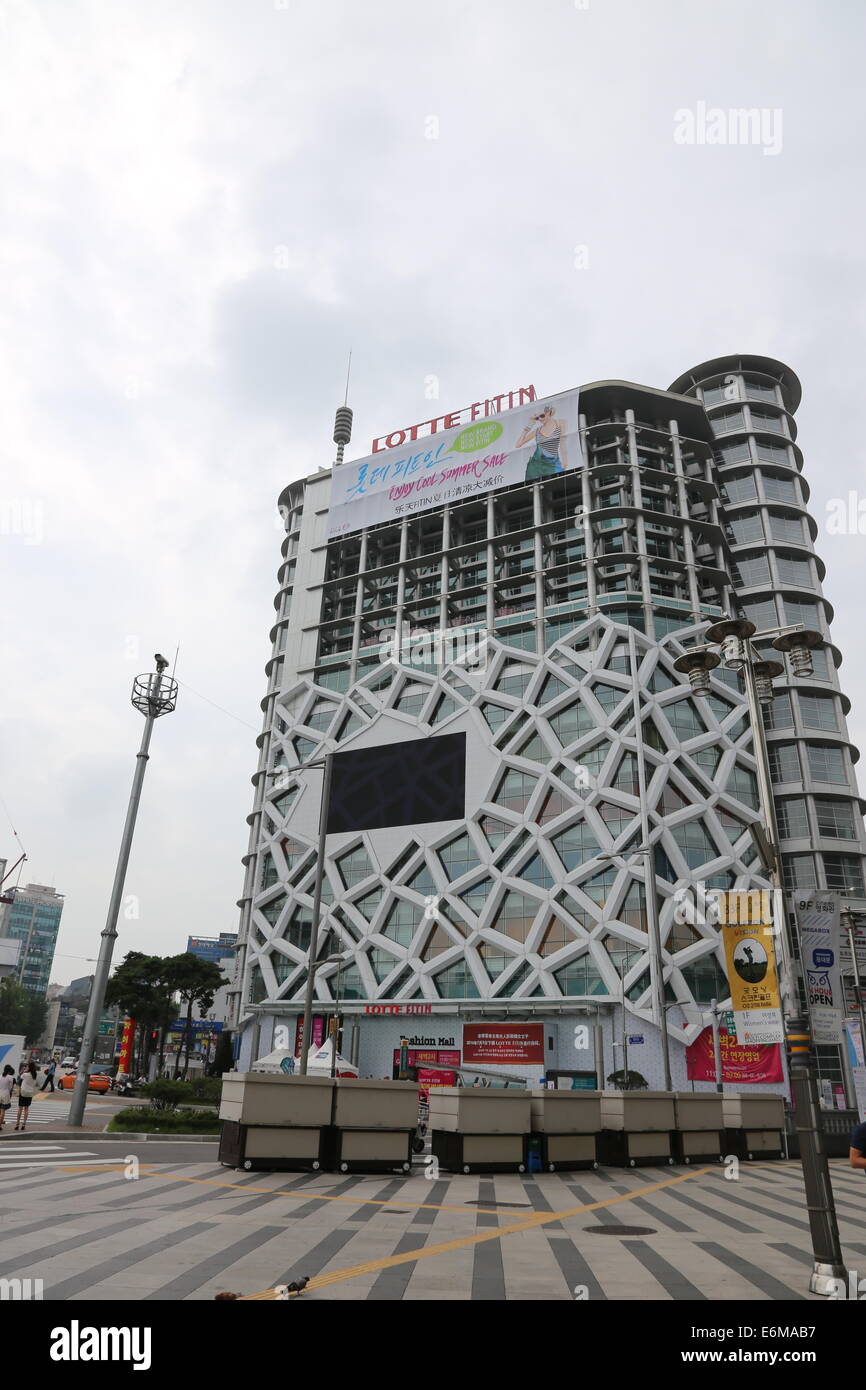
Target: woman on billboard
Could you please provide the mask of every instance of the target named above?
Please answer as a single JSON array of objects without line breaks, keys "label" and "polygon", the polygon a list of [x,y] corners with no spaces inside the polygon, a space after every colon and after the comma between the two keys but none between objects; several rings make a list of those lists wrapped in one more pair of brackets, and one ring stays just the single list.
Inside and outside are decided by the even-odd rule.
[{"label": "woman on billboard", "polygon": [[563,472],[568,465],[565,455],[564,437],[567,432],[567,421],[557,417],[554,405],[548,405],[537,415],[533,416],[516,441],[515,448],[519,448],[529,443],[534,434],[535,448],[527,463],[526,481],[532,481],[553,476]]}]

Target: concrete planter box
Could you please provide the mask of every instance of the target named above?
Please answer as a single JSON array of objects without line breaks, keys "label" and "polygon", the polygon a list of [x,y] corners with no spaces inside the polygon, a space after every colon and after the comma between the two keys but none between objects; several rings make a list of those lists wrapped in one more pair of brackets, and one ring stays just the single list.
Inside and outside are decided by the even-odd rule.
[{"label": "concrete planter box", "polygon": [[676,1126],[674,1095],[669,1092],[637,1091],[633,1092],[614,1092],[604,1091],[601,1097],[601,1112],[603,1129],[628,1132],[632,1135],[673,1131]]},{"label": "concrete planter box", "polygon": [[444,1087],[431,1090],[429,1124],[431,1130],[458,1132],[479,1136],[488,1135],[523,1135],[531,1129],[531,1094],[527,1091],[472,1087]]},{"label": "concrete planter box", "polygon": [[545,1089],[531,1092],[531,1128],[534,1133],[544,1133],[556,1135],[593,1135],[602,1129],[601,1092],[554,1091]]},{"label": "concrete planter box", "polygon": [[682,1131],[720,1131],[725,1125],[723,1109],[723,1097],[721,1093],[675,1093],[674,1099],[675,1105],[676,1128]]},{"label": "concrete planter box", "polygon": [[264,1126],[247,1126],[229,1120],[223,1122],[219,1151],[219,1160],[224,1166],[247,1170],[278,1171],[314,1171],[330,1168],[333,1130],[327,1126],[312,1128]]},{"label": "concrete planter box", "polygon": [[780,1096],[763,1094],[757,1095],[734,1094],[723,1096],[724,1125],[728,1128],[759,1130],[769,1129],[783,1130],[785,1123],[784,1099]]},{"label": "concrete planter box", "polygon": [[590,1169],[598,1166],[596,1153],[597,1139],[594,1133],[553,1133],[542,1136],[542,1165],[549,1171]]},{"label": "concrete planter box", "polygon": [[671,1131],[643,1132],[609,1129],[605,1129],[598,1138],[597,1147],[599,1162],[606,1166],[621,1167],[631,1167],[639,1165],[650,1165],[671,1164],[675,1161],[672,1143],[673,1135]]},{"label": "concrete planter box", "polygon": [[414,1082],[403,1082],[354,1079],[337,1079],[333,1124],[342,1129],[405,1131],[416,1128],[418,1120],[418,1085]]},{"label": "concrete planter box", "polygon": [[525,1138],[523,1134],[468,1134],[439,1129],[432,1132],[432,1152],[443,1170],[455,1172],[485,1171],[494,1172],[524,1172],[526,1164],[524,1148]]},{"label": "concrete planter box", "polygon": [[219,1115],[220,1119],[250,1126],[266,1126],[316,1128],[330,1124],[334,1081],[327,1077],[276,1075],[264,1073],[229,1073],[224,1075]]},{"label": "concrete planter box", "polygon": [[397,1168],[408,1174],[411,1169],[411,1141],[414,1131],[405,1130],[387,1130],[379,1128],[370,1130],[358,1129],[343,1129],[336,1132],[335,1167],[342,1171],[390,1172]]}]

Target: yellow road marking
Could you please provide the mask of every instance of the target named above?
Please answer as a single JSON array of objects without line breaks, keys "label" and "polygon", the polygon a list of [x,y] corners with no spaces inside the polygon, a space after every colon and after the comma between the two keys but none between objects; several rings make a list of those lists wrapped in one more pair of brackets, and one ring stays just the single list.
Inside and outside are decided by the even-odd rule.
[{"label": "yellow road marking", "polygon": [[[312,1291],[406,1263],[417,1261],[536,1228],[584,1213],[602,1209],[656,1192],[707,1173],[716,1173],[717,1169],[706,1167],[619,1195],[592,1203],[552,1212],[543,1212],[508,1225],[430,1246],[426,1246],[401,1254],[380,1258],[311,1278],[305,1291]],[[250,1299],[276,1298],[273,1290],[266,1290],[246,1297]]]}]

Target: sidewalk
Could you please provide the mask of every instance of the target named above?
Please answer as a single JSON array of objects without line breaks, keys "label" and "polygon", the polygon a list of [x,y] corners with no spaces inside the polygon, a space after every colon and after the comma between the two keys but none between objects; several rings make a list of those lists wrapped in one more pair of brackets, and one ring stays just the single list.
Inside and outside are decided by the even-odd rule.
[{"label": "sidewalk", "polygon": [[47,1136],[68,1138],[85,1137],[90,1140],[102,1137],[111,1138],[115,1137],[104,1133],[117,1107],[105,1103],[101,1097],[93,1096],[88,1099],[81,1127],[70,1127],[67,1121],[73,1093],[56,1091],[53,1095],[49,1093],[39,1093],[34,1097],[25,1132],[15,1132],[14,1120],[17,1110],[15,1100],[7,1113],[7,1120],[0,1134],[0,1141],[27,1141]]}]

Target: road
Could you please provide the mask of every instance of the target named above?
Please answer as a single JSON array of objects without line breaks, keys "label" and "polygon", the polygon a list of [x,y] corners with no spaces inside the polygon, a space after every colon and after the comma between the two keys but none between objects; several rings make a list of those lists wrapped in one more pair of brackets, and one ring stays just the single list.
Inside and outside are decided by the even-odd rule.
[{"label": "road", "polygon": [[[212,1143],[46,1138],[0,1144],[0,1277],[42,1278],[45,1300],[211,1300],[221,1289],[250,1294],[307,1275],[312,1281],[305,1299],[532,1301],[615,1300],[805,1300],[811,1257],[801,1173],[798,1163],[743,1164],[732,1182],[721,1167],[653,1168],[537,1175],[431,1175],[421,1160],[409,1176],[237,1172],[220,1166]],[[849,1270],[866,1264],[866,1191],[862,1176],[836,1160],[831,1165],[841,1234]]]}]

